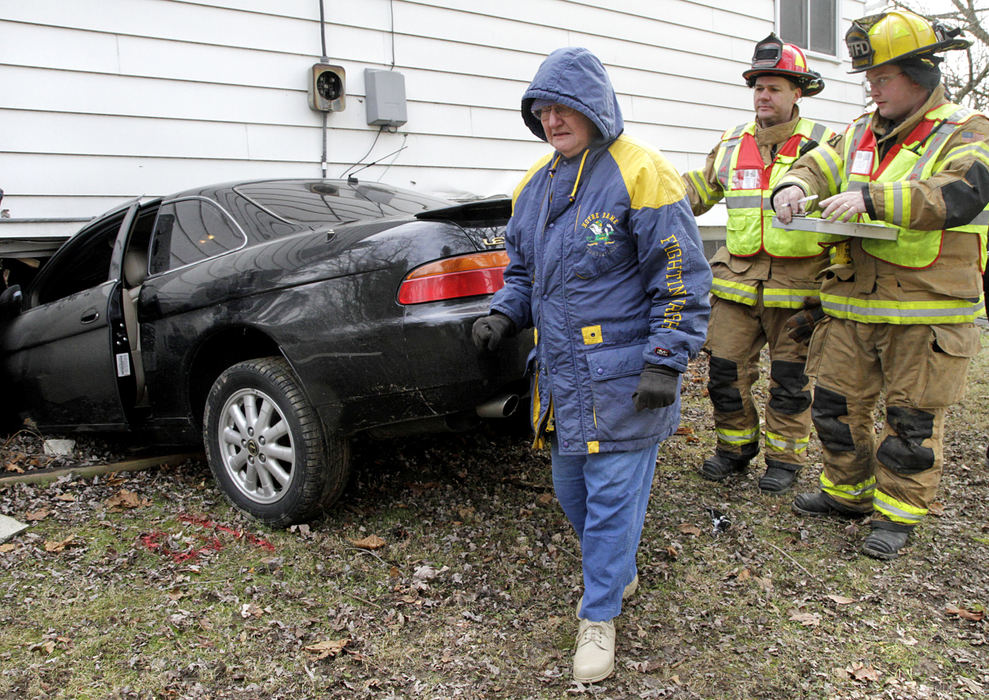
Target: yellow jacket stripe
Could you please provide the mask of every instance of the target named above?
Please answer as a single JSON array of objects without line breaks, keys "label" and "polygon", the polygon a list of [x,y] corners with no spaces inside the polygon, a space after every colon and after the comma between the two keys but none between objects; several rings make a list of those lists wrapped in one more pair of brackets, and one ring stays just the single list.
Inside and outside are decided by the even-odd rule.
[{"label": "yellow jacket stripe", "polygon": [[905,302],[889,300],[878,300],[870,301],[824,293],[820,294],[823,309],[830,316],[867,323],[916,324],[964,323],[973,321],[984,313],[984,300],[952,300]]},{"label": "yellow jacket stripe", "polygon": [[715,296],[749,306],[755,305],[758,300],[758,291],[756,287],[738,282],[721,279],[715,277],[712,281],[711,293]]}]

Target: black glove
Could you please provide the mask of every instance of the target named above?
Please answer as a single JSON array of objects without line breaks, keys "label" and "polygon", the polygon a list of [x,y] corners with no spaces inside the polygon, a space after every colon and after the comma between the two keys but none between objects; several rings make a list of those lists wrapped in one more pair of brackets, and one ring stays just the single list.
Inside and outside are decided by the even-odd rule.
[{"label": "black glove", "polygon": [[806,297],[802,309],[787,319],[784,325],[784,330],[791,339],[802,344],[808,344],[815,326],[825,315],[822,308],[820,299],[815,297]]},{"label": "black glove", "polygon": [[503,338],[513,336],[516,331],[514,322],[505,315],[498,312],[493,312],[489,315],[476,319],[472,328],[472,339],[475,346],[480,350],[486,349],[490,351],[496,350]]},{"label": "black glove", "polygon": [[666,366],[647,364],[641,373],[638,387],[632,396],[636,411],[665,407],[674,403],[677,394],[678,378],[680,373]]}]

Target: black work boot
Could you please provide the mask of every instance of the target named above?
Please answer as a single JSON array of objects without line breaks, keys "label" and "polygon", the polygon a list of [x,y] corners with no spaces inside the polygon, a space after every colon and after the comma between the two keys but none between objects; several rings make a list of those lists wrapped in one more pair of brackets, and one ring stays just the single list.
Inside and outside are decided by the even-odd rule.
[{"label": "black work boot", "polygon": [[890,560],[897,557],[899,551],[907,542],[914,526],[882,520],[873,520],[871,524],[871,533],[865,538],[862,548],[863,553],[871,557],[883,560]]},{"label": "black work boot", "polygon": [[822,491],[813,493],[802,493],[797,495],[792,504],[792,508],[797,514],[815,516],[836,516],[846,518],[859,518],[868,513],[857,511],[840,503]]},{"label": "black work boot", "polygon": [[732,474],[744,471],[750,461],[750,457],[732,456],[717,450],[714,455],[705,460],[701,468],[701,472],[702,476],[710,480],[717,481],[722,481]]},{"label": "black work boot", "polygon": [[796,478],[801,466],[769,459],[766,459],[767,469],[765,473],[760,479],[758,483],[759,488],[766,493],[777,494],[782,494],[789,490]]}]

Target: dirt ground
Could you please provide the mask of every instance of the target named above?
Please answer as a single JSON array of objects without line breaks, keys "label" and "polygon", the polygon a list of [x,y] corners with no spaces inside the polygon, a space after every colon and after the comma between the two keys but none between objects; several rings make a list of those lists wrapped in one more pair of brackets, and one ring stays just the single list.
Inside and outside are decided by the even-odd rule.
[{"label": "dirt ground", "polygon": [[[687,374],[682,432],[662,446],[639,557],[641,587],[618,619],[618,664],[612,679],[587,687],[570,679],[575,604],[581,589],[578,545],[552,494],[548,454],[532,452],[517,425],[486,426],[476,432],[354,444],[355,476],[337,507],[317,522],[283,531],[270,531],[241,516],[219,495],[201,458],[143,471],[0,487],[0,512],[30,526],[0,547],[0,698],[560,698],[579,694],[607,698],[979,698],[989,693],[986,605],[989,601],[989,475],[985,455],[989,431],[989,337],[983,336],[984,349],[971,370],[967,397],[949,415],[944,474],[937,505],[899,559],[883,564],[858,553],[868,522],[805,519],[790,512],[791,497],[764,496],[756,486],[761,467],[721,485],[704,481],[696,470],[714,445],[702,362]],[[25,430],[2,442],[0,477],[62,464],[114,462],[134,455],[125,443],[80,439],[74,457],[54,463],[40,448],[45,437]],[[799,476],[799,490],[815,490],[819,467],[811,466]]]}]

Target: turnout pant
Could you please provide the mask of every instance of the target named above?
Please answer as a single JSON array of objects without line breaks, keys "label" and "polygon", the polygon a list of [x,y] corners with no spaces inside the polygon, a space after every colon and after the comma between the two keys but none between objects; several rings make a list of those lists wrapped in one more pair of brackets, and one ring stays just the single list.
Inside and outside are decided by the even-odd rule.
[{"label": "turnout pant", "polygon": [[[934,497],[942,474],[945,410],[963,396],[968,365],[979,348],[979,333],[972,323],[933,326],[873,324],[826,317],[817,327],[811,342],[808,372],[817,379],[812,410],[814,423],[823,448],[824,465],[820,480],[822,490],[844,505],[863,512],[876,511],[880,518],[912,527],[921,521]],[[885,390],[885,419],[877,441],[875,430],[875,411],[881,391]]]},{"label": "turnout pant", "polygon": [[767,459],[799,466],[805,464],[811,424],[811,401],[810,382],[804,371],[808,347],[789,338],[783,329],[785,323],[798,309],[763,306],[762,295],[752,307],[714,296],[705,348],[710,352],[708,390],[713,409],[718,451],[732,456],[751,458],[759,451],[760,418],[752,393],[752,386],[759,377],[759,358],[762,350],[768,343],[770,360],[769,397],[765,410],[765,446]]}]

